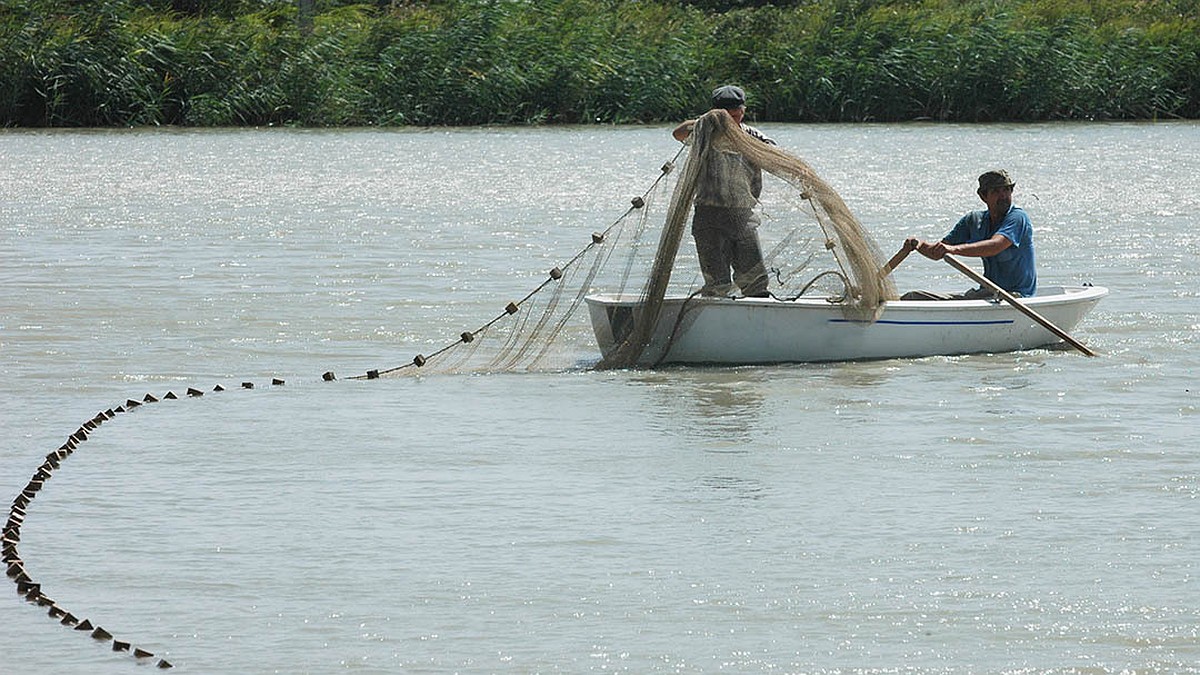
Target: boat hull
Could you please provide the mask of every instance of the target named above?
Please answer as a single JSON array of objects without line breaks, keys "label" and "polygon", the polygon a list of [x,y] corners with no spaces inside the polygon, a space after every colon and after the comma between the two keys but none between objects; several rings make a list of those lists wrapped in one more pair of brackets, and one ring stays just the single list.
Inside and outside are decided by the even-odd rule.
[{"label": "boat hull", "polygon": [[[750,298],[673,298],[665,299],[655,331],[637,366],[676,364],[716,364],[727,365],[864,360],[1016,351],[1046,346],[1061,341],[1054,334],[1005,302],[986,300],[920,301],[889,301],[876,321],[854,319],[846,314],[841,306],[820,298],[802,298],[790,301]],[[1021,302],[1063,330],[1070,332],[1108,292],[1104,287],[1082,286],[1053,288]],[[640,300],[634,296],[595,295],[586,297],[593,329],[602,353],[608,357],[628,331]]]}]

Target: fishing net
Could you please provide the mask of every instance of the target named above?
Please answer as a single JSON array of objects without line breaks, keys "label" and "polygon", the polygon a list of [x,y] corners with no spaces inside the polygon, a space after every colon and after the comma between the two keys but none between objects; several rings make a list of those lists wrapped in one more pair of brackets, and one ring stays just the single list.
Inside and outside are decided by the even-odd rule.
[{"label": "fishing net", "polygon": [[[879,273],[884,261],[880,250],[835,190],[803,160],[744,132],[724,110],[713,110],[698,119],[687,147],[662,167],[662,173],[646,192],[632,200],[630,208],[606,229],[593,233],[588,244],[567,262],[548,271],[545,278],[523,298],[508,303],[496,317],[428,355],[418,354],[409,362],[388,369],[367,371],[365,379],[421,372],[488,372],[558,368],[580,364],[563,362],[564,355],[595,351],[595,346],[578,344],[585,332],[565,330],[588,294],[598,289],[623,296],[637,271],[650,266],[636,294],[637,304],[617,346],[592,367],[603,369],[636,367],[656,330],[668,292],[676,290],[689,297],[698,294],[696,262],[679,250],[700,185],[732,184],[741,175],[731,168],[736,157],[782,182],[777,207],[791,228],[764,257],[773,297],[784,302],[817,291],[854,320],[875,320],[886,300],[897,298],[891,277]],[[656,249],[648,246],[660,202],[671,191]],[[672,284],[673,272],[691,272],[692,284]],[[667,178],[676,174],[676,162],[685,151],[688,155],[671,188]],[[814,272],[814,262],[832,256],[832,267]],[[790,219],[801,214],[806,222],[791,226]]]}]

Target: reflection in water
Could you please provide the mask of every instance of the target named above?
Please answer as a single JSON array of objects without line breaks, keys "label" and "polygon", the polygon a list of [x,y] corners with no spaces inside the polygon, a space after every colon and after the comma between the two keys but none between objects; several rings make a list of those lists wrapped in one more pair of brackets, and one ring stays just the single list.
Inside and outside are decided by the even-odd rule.
[{"label": "reflection in water", "polygon": [[756,500],[764,498],[768,492],[767,488],[760,480],[735,477],[731,476],[708,476],[700,479],[700,486],[709,491],[735,499]]},{"label": "reflection in water", "polygon": [[885,385],[904,361],[898,360],[886,360],[882,361],[864,361],[823,364],[828,370],[827,376],[837,388],[848,387],[874,389]]},{"label": "reflection in water", "polygon": [[701,442],[699,447],[708,452],[747,452],[749,443],[762,434],[762,410],[765,400],[762,389],[765,382],[765,370],[760,368],[681,368],[644,373],[629,382],[652,387],[660,403],[654,411],[665,430],[695,437]]},{"label": "reflection in water", "polygon": [[[771,416],[763,413],[768,382],[765,368],[697,368],[689,367],[642,373],[628,381],[650,387],[658,404],[653,412],[664,431],[689,438],[689,447],[700,452],[689,454],[700,463],[696,466],[706,472],[715,467],[699,459],[703,456],[730,456],[729,462],[721,462],[720,474],[704,473],[684,485],[676,486],[685,501],[709,503],[715,500],[759,500],[767,496],[770,487],[757,478],[744,475],[755,471],[747,463],[748,455],[774,435],[774,427],[764,428],[764,420]],[[672,500],[680,498],[677,492]]]}]

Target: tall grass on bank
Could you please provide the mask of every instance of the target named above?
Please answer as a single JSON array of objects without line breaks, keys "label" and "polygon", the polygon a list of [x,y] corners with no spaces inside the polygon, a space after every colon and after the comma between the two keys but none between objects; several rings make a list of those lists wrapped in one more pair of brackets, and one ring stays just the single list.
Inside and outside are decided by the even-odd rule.
[{"label": "tall grass on bank", "polygon": [[1200,3],[1196,0],[1013,0],[805,0],[772,5],[618,0],[455,0],[354,4],[318,0],[311,30],[300,30],[294,2],[287,0],[220,0],[219,5],[189,0],[185,14],[164,0],[79,3],[68,0],[10,0],[0,8],[0,124],[8,126],[249,125],[426,125],[648,122],[684,118],[703,110],[711,86],[732,81],[747,87],[757,119],[779,121],[880,121],[922,119],[965,121],[1200,117]]}]

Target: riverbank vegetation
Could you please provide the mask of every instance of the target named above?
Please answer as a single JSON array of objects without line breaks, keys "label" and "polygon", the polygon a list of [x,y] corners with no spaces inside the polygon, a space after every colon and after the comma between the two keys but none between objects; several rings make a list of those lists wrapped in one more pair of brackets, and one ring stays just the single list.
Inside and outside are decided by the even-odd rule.
[{"label": "riverbank vegetation", "polygon": [[704,110],[711,87],[732,81],[748,89],[753,118],[762,121],[983,121],[1200,117],[1200,0],[780,0],[771,4],[746,0],[447,0],[352,3],[335,0],[6,0],[0,8],[0,126],[446,125],[558,123],[629,123],[677,120]]}]

